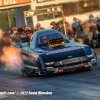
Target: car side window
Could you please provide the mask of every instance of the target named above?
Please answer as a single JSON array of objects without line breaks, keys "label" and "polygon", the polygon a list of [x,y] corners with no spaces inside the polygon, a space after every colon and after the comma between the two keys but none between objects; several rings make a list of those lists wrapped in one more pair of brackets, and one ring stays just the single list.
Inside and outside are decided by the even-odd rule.
[{"label": "car side window", "polygon": [[32,50],[35,46],[35,41],[36,35],[34,35],[36,34],[32,35],[30,43],[30,48],[32,48]]},{"label": "car side window", "polygon": [[31,43],[33,40],[33,36],[30,41]]}]

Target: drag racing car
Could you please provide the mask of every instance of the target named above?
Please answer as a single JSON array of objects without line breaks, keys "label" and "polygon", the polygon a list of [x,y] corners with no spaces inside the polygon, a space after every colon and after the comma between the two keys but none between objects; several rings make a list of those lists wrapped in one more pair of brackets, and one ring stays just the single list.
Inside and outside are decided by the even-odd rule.
[{"label": "drag racing car", "polygon": [[31,38],[30,43],[28,42],[23,43],[20,45],[13,43],[13,45],[16,49],[20,49],[21,51],[21,58],[23,61],[22,73],[26,73],[28,76],[33,75],[45,75],[49,74],[65,72],[67,71],[79,69],[87,69],[91,67],[92,66],[98,65],[97,58],[95,53],[89,46],[76,42],[69,40],[61,33],[55,30],[53,30],[49,29],[51,30],[47,30],[37,31]]}]

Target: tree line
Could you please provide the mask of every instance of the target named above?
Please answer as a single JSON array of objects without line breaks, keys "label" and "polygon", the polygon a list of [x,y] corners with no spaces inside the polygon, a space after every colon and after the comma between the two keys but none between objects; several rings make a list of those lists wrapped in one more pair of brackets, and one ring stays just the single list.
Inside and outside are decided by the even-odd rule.
[{"label": "tree line", "polygon": [[11,9],[9,10],[0,11],[0,28],[5,29],[10,29],[15,26],[15,21],[14,10]]}]

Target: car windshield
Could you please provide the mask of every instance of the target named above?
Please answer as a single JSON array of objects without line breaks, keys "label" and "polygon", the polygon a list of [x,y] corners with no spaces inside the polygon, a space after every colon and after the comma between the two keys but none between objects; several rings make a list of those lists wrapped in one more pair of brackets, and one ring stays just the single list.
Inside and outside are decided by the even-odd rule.
[{"label": "car windshield", "polygon": [[66,38],[60,33],[52,33],[48,34],[42,34],[38,36],[38,42],[39,46],[43,46],[47,45],[47,42],[52,39],[62,38]]}]

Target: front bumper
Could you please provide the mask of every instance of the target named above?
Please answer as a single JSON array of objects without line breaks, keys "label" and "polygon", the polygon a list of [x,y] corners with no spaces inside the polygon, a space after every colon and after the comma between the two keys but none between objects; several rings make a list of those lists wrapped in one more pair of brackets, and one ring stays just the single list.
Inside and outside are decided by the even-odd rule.
[{"label": "front bumper", "polygon": [[59,67],[55,68],[45,69],[41,72],[40,73],[39,75],[44,75],[51,74],[64,72],[69,71],[81,69],[87,68],[98,65],[98,62],[96,61],[94,62],[90,62],[79,64],[69,66]]},{"label": "front bumper", "polygon": [[38,67],[36,67],[25,65],[25,67],[24,68],[29,71],[32,72],[34,69],[34,74],[38,74],[37,73],[40,75],[44,75],[51,74],[64,72],[69,71],[81,69],[87,68],[98,65],[98,62],[96,61],[93,61],[89,62],[78,64],[67,66],[66,65],[62,67],[51,68],[47,69],[42,69],[42,71],[39,71]]}]

